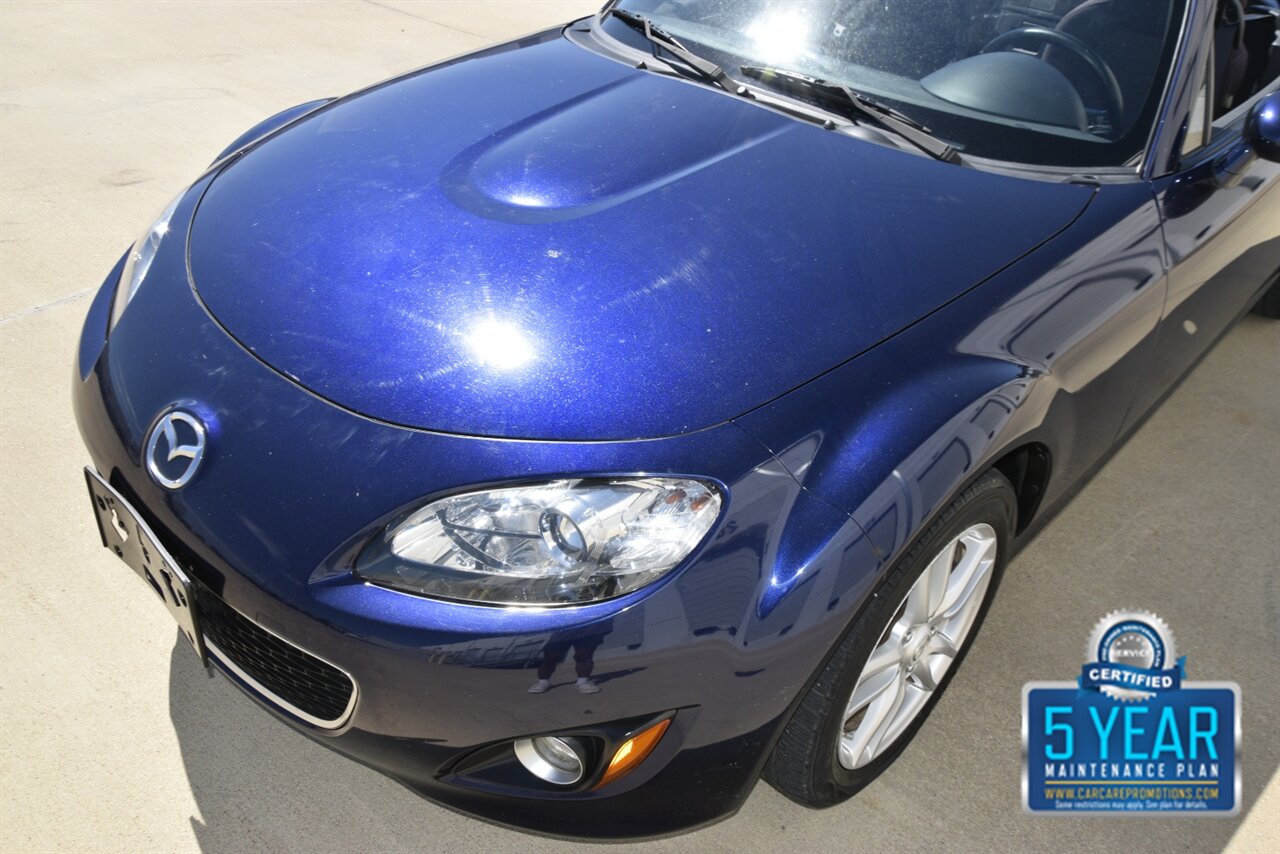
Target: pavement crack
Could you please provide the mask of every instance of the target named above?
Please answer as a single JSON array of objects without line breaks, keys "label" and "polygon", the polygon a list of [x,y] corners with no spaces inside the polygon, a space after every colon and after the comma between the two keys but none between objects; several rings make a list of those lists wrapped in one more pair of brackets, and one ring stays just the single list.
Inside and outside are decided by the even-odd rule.
[{"label": "pavement crack", "polygon": [[24,317],[42,312],[50,308],[79,299],[96,291],[98,287],[92,287],[15,313],[0,319],[0,326]]},{"label": "pavement crack", "polygon": [[493,41],[490,37],[436,21],[413,12],[373,0],[364,0],[367,4],[416,19],[439,27],[487,41]]}]

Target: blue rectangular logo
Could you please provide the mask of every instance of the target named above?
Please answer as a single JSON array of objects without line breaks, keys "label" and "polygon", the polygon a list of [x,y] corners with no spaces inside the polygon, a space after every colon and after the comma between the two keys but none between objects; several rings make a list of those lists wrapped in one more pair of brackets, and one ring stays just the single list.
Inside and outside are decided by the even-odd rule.
[{"label": "blue rectangular logo", "polygon": [[1066,682],[1027,683],[1023,693],[1022,737],[1024,756],[1022,787],[1024,809],[1032,813],[1066,813],[1165,814],[1230,816],[1238,813],[1241,797],[1240,748],[1240,691],[1234,683],[1184,682],[1178,689],[1157,693],[1147,699],[1127,702]]}]

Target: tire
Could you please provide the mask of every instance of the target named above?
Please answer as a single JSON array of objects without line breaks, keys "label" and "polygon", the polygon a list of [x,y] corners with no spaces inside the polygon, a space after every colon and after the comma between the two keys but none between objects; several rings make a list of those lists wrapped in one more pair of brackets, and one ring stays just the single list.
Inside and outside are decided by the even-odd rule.
[{"label": "tire", "polygon": [[[765,767],[763,777],[780,792],[797,803],[814,808],[828,807],[846,800],[882,773],[909,743],[940,698],[982,623],[1003,572],[1016,522],[1016,496],[1007,478],[993,470],[986,472],[947,507],[891,571],[865,606],[789,721]],[[884,690],[903,697],[897,708],[915,716],[885,729],[878,748],[861,746],[866,733],[877,728],[871,711],[879,698],[846,720],[846,711],[857,687],[860,692],[875,690],[875,680],[892,671],[893,687]],[[927,623],[904,631],[904,623],[913,622],[921,601],[929,602],[928,584],[916,585],[930,567],[942,568],[947,588],[933,588],[940,613]],[[968,588],[972,591],[959,607],[965,608],[966,627],[959,642],[937,641],[935,632],[962,628],[954,621],[944,622],[950,597],[956,596],[958,604]],[[981,555],[991,556],[984,589],[977,569],[963,570],[967,555],[977,561]],[[884,656],[901,656],[898,664],[883,668]],[[875,675],[859,681],[865,670]],[[974,573],[966,584],[964,572]],[[886,722],[896,713],[884,712]],[[876,651],[877,664],[868,661]]]},{"label": "tire", "polygon": [[1276,319],[1280,318],[1280,275],[1278,275],[1269,288],[1254,306],[1252,312],[1267,318]]}]

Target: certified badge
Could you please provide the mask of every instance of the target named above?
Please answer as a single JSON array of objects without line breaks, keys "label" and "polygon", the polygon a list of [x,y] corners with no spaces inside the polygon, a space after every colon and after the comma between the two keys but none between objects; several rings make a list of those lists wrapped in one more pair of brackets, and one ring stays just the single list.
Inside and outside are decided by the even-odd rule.
[{"label": "certified badge", "polygon": [[1159,692],[1178,689],[1184,676],[1185,659],[1177,659],[1173,632],[1162,619],[1153,613],[1133,610],[1112,612],[1098,622],[1089,638],[1080,679],[1080,687],[1099,690],[1106,695],[1122,700],[1147,700]]}]

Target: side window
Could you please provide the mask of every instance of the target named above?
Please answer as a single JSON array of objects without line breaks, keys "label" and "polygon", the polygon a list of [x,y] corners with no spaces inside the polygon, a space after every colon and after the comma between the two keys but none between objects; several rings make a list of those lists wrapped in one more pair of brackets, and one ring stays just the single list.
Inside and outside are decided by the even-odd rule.
[{"label": "side window", "polygon": [[1260,93],[1267,91],[1280,75],[1280,0],[1218,0],[1215,27],[1206,68],[1202,69],[1202,83],[1193,107],[1182,149],[1184,156],[1208,144],[1215,133],[1228,127],[1243,115],[1242,107]]},{"label": "side window", "polygon": [[1233,112],[1255,95],[1268,89],[1280,73],[1280,46],[1276,45],[1277,26],[1280,21],[1280,4],[1273,0],[1220,0],[1214,39],[1214,121]]}]

